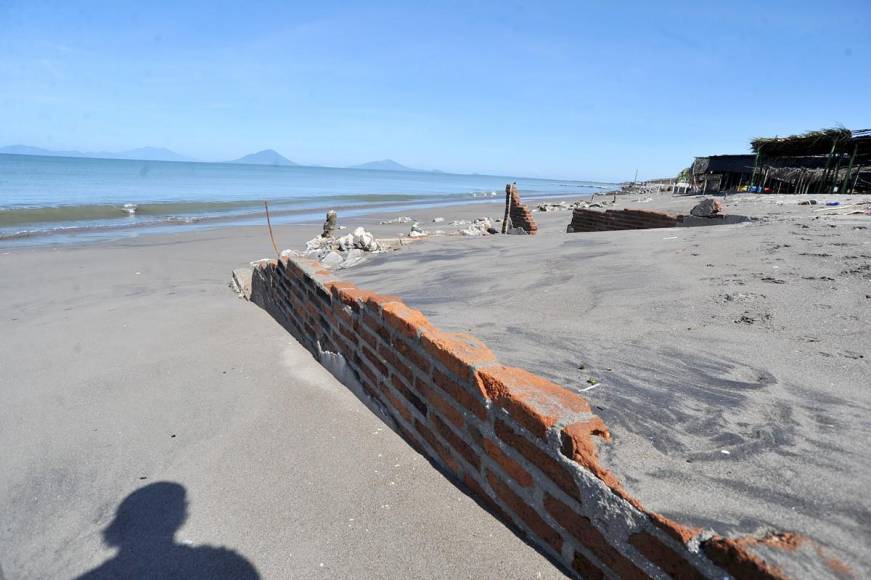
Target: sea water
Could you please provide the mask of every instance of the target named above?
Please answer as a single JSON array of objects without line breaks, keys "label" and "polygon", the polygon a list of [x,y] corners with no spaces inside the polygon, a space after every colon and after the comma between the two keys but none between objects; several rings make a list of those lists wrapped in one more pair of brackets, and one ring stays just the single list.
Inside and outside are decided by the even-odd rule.
[{"label": "sea water", "polygon": [[524,199],[587,195],[613,186],[606,183],[526,178],[510,176],[466,175],[432,172],[367,170],[300,166],[267,166],[221,163],[140,161],[0,154],[0,245],[64,243],[218,226],[258,224],[264,221],[264,201],[268,202],[273,223],[320,222],[326,209],[338,209],[342,217],[489,200],[502,196],[506,184],[515,180]]}]

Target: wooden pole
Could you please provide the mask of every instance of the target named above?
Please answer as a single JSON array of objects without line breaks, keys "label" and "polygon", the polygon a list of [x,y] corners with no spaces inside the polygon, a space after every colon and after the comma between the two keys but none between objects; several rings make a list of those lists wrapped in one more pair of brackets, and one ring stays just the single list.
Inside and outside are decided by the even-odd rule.
[{"label": "wooden pole", "polygon": [[855,158],[857,154],[858,146],[858,141],[854,146],[854,150],[850,159],[847,170],[840,193],[848,193],[849,182],[850,180],[850,176]]},{"label": "wooden pole", "polygon": [[512,184],[506,184],[505,190],[506,194],[505,208],[504,219],[503,218],[501,233],[506,235],[507,231],[508,220],[510,219],[510,211],[511,205],[512,191],[516,185]]},{"label": "wooden pole", "polygon": [[268,202],[264,201],[264,205],[267,223],[269,235],[276,255],[280,258],[280,253],[276,244],[271,224],[268,207]]}]

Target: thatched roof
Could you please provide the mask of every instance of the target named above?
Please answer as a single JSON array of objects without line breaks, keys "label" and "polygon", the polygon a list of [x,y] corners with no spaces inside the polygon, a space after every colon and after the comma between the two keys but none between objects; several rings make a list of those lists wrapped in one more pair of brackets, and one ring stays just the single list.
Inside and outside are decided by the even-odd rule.
[{"label": "thatched roof", "polygon": [[861,142],[860,148],[868,147],[871,143],[871,130],[852,131],[841,127],[825,129],[784,137],[769,137],[752,139],[751,144],[753,151],[767,157],[778,156],[799,156],[828,155],[832,150],[833,144],[836,152],[845,153],[852,152],[854,144]]}]

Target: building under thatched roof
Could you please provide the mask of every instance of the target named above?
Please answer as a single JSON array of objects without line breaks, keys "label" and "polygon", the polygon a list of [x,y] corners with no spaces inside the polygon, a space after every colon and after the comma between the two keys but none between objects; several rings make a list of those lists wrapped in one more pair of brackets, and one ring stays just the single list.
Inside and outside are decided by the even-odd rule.
[{"label": "building under thatched roof", "polygon": [[871,129],[853,131],[843,128],[831,128],[784,137],[756,138],[751,143],[754,155],[719,155],[695,158],[691,171],[694,189],[701,192],[718,191],[767,191],[785,193],[869,191],[871,186],[867,179],[871,173]]}]

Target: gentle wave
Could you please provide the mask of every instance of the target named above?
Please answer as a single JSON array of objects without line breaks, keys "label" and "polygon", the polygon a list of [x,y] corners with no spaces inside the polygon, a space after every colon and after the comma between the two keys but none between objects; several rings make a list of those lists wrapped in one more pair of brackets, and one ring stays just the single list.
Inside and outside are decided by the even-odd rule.
[{"label": "gentle wave", "polygon": [[[38,207],[29,206],[17,207],[0,207],[0,227],[71,222],[110,220],[127,217],[133,218],[162,217],[206,217],[211,214],[222,214],[233,213],[242,214],[263,210],[263,200],[245,200],[247,201],[144,203],[66,205],[58,205]],[[426,196],[419,196],[399,194],[374,194],[370,195],[327,196],[315,198],[299,198],[270,201],[270,206],[277,209],[309,206],[314,204],[326,206],[335,203],[366,203],[401,202],[426,199]]]}]

